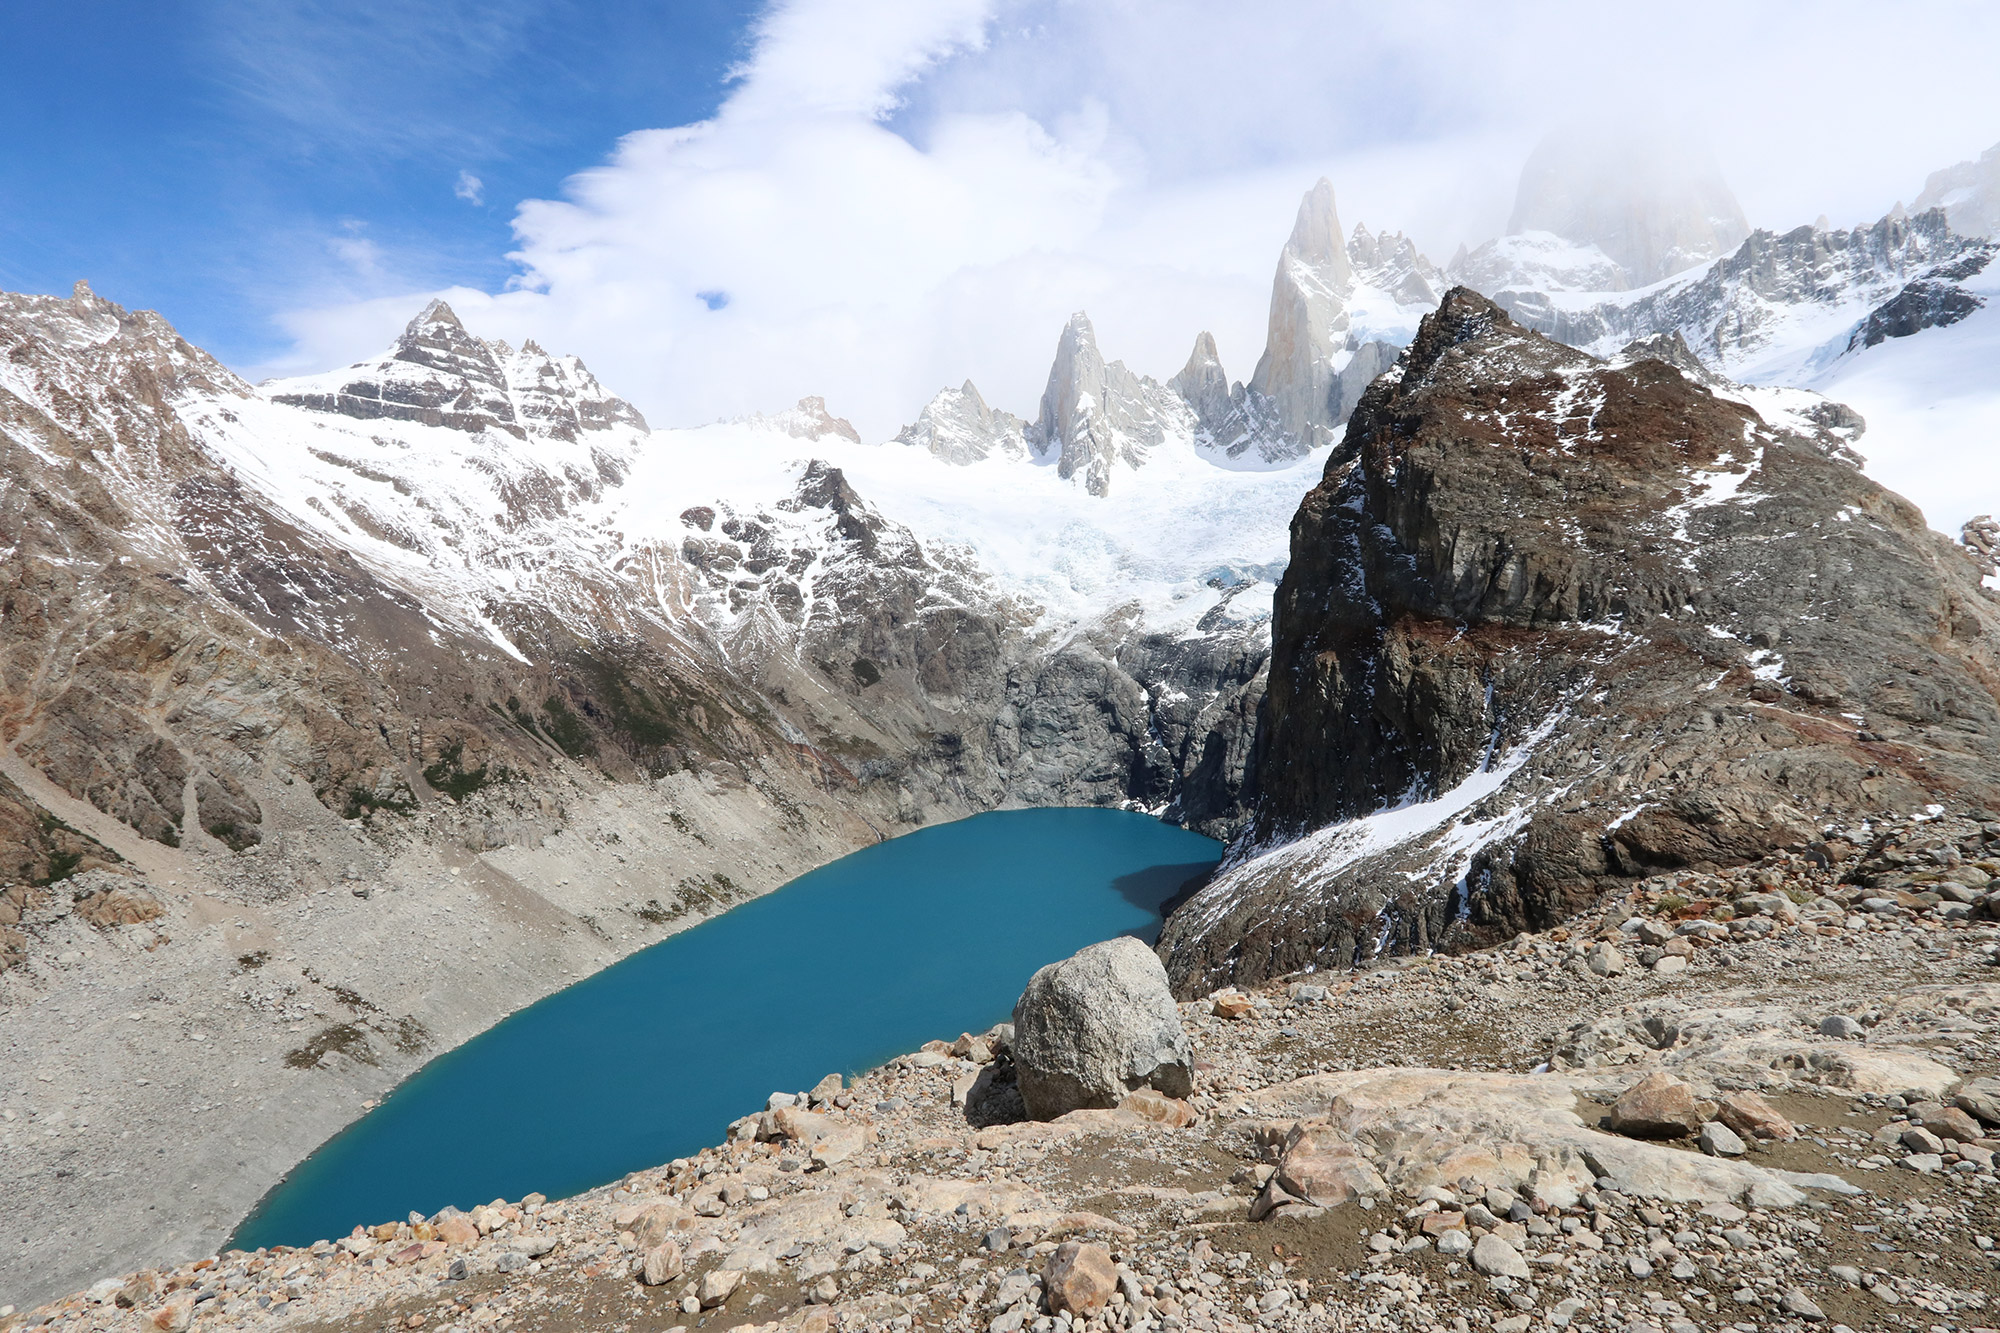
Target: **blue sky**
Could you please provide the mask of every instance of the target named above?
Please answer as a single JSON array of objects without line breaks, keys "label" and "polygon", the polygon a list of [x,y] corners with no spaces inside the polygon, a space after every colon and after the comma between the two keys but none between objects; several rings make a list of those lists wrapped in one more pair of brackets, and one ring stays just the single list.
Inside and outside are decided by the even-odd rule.
[{"label": "blue sky", "polygon": [[556,195],[569,174],[606,158],[627,131],[703,120],[717,109],[730,67],[744,56],[752,5],[740,0],[428,0],[325,0],[14,0],[0,24],[0,288],[62,293],[80,276],[120,304],[163,310],[188,337],[235,365],[266,360],[291,341],[274,317],[286,307],[458,284],[495,290],[509,278],[513,208],[525,197]]}]

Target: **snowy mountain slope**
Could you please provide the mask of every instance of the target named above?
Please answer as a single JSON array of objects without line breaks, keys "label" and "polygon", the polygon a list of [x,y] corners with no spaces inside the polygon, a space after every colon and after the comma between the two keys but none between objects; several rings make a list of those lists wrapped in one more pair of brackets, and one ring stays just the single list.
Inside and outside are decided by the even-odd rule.
[{"label": "snowy mountain slope", "polygon": [[1958,285],[1985,303],[1958,322],[1881,343],[1841,357],[1808,382],[1810,388],[1854,407],[1869,425],[1861,445],[1870,475],[1918,504],[1934,527],[1954,536],[1974,516],[2000,516],[2000,264],[1993,264]]},{"label": "snowy mountain slope", "polygon": [[1633,339],[1673,331],[1706,363],[1728,379],[1764,388],[1759,410],[1770,411],[1780,387],[1807,391],[1850,404],[1867,422],[1867,437],[1858,447],[1878,481],[1917,500],[1939,529],[1953,534],[1968,517],[2000,508],[2000,471],[1981,464],[1991,446],[1982,443],[2000,398],[1992,363],[1980,364],[1984,319],[1971,334],[1953,335],[1958,322],[1982,315],[1992,293],[1992,260],[2000,245],[1954,231],[1940,208],[1910,217],[1894,212],[1872,225],[1839,231],[1806,226],[1782,234],[1756,231],[1734,252],[1688,274],[1628,293],[1502,290],[1490,294],[1520,322],[1604,357]]}]

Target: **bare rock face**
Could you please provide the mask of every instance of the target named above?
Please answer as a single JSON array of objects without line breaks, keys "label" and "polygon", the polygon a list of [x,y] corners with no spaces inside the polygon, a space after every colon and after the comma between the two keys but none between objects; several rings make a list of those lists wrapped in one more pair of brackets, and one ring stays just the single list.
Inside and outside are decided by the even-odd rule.
[{"label": "bare rock face", "polygon": [[1233,405],[1228,378],[1222,365],[1213,335],[1204,330],[1199,334],[1183,369],[1168,381],[1168,387],[1181,396],[1192,411],[1201,430],[1213,441],[1223,438]]},{"label": "bare rock face", "polygon": [[1928,805],[1991,806],[2000,795],[2000,612],[1964,549],[1929,532],[1917,511],[1849,466],[1840,437],[1773,425],[1658,359],[1610,365],[1523,329],[1475,292],[1454,289],[1395,368],[1372,387],[1294,523],[1291,563],[1277,598],[1273,653],[1252,768],[1255,816],[1212,882],[1169,918],[1161,946],[1180,994],[1406,949],[1477,942],[1564,917],[1622,878],[1672,868],[1734,865],[1814,841],[1825,818]]},{"label": "bare rock face", "polygon": [[1248,385],[1250,395],[1269,406],[1274,428],[1272,440],[1261,445],[1267,458],[1297,457],[1328,441],[1336,417],[1328,402],[1335,379],[1334,353],[1343,346],[1346,327],[1345,298],[1352,288],[1353,271],[1343,239],[1331,183],[1323,178],[1303,197],[1292,234],[1282,252],[1274,280],[1266,348]]},{"label": "bare rock face", "polygon": [[1054,457],[1059,475],[1066,479],[1080,475],[1091,495],[1108,495],[1116,465],[1142,466],[1150,450],[1172,438],[1191,438],[1194,428],[1192,413],[1179,396],[1147,377],[1134,374],[1118,361],[1106,362],[1098,348],[1092,323],[1084,312],[1074,313],[1062,332],[1037,420],[1029,427],[1028,442],[1038,458]]},{"label": "bare rock face", "polygon": [[1192,1092],[1192,1049],[1167,984],[1166,972],[1151,949],[1135,939],[1123,937],[1085,948],[1069,958],[1037,970],[1015,1006],[1013,1052],[1021,1096],[1029,1117],[1045,1121],[1079,1108],[1113,1108],[1139,1087],[1150,1087],[1170,1097],[1184,1098]]}]

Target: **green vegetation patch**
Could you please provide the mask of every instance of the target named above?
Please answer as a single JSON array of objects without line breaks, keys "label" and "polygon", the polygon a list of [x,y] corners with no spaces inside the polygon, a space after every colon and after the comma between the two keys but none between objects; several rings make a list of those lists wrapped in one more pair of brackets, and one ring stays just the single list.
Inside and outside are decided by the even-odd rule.
[{"label": "green vegetation patch", "polygon": [[484,787],[489,782],[489,766],[484,764],[469,770],[463,766],[463,740],[455,740],[441,748],[438,760],[423,770],[424,779],[429,785],[455,802],[461,801]]}]

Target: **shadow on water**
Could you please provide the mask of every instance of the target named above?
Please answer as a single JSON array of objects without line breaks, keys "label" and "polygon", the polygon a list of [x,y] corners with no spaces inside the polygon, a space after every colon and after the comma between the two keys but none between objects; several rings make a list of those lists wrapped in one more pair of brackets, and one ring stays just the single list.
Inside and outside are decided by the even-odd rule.
[{"label": "shadow on water", "polygon": [[731,1119],[761,1108],[770,1091],[808,1088],[828,1071],[861,1071],[924,1042],[1004,1021],[1033,971],[1090,943],[1125,934],[1157,939],[1161,903],[1221,856],[1221,844],[1139,813],[1094,809],[1000,811],[923,829],[863,849],[647,948],[509,1017],[431,1062],[294,1169],[238,1228],[232,1246],[298,1245],[345,1234],[354,1226],[539,1191],[558,1198],[718,1143]]},{"label": "shadow on water", "polygon": [[[1111,888],[1129,903],[1152,914],[1157,918],[1164,918],[1169,909],[1187,896],[1183,891],[1205,882],[1216,863],[1214,858],[1201,861],[1156,865],[1113,878]],[[1156,919],[1151,935],[1144,936],[1150,942],[1157,937],[1159,923]]]}]

